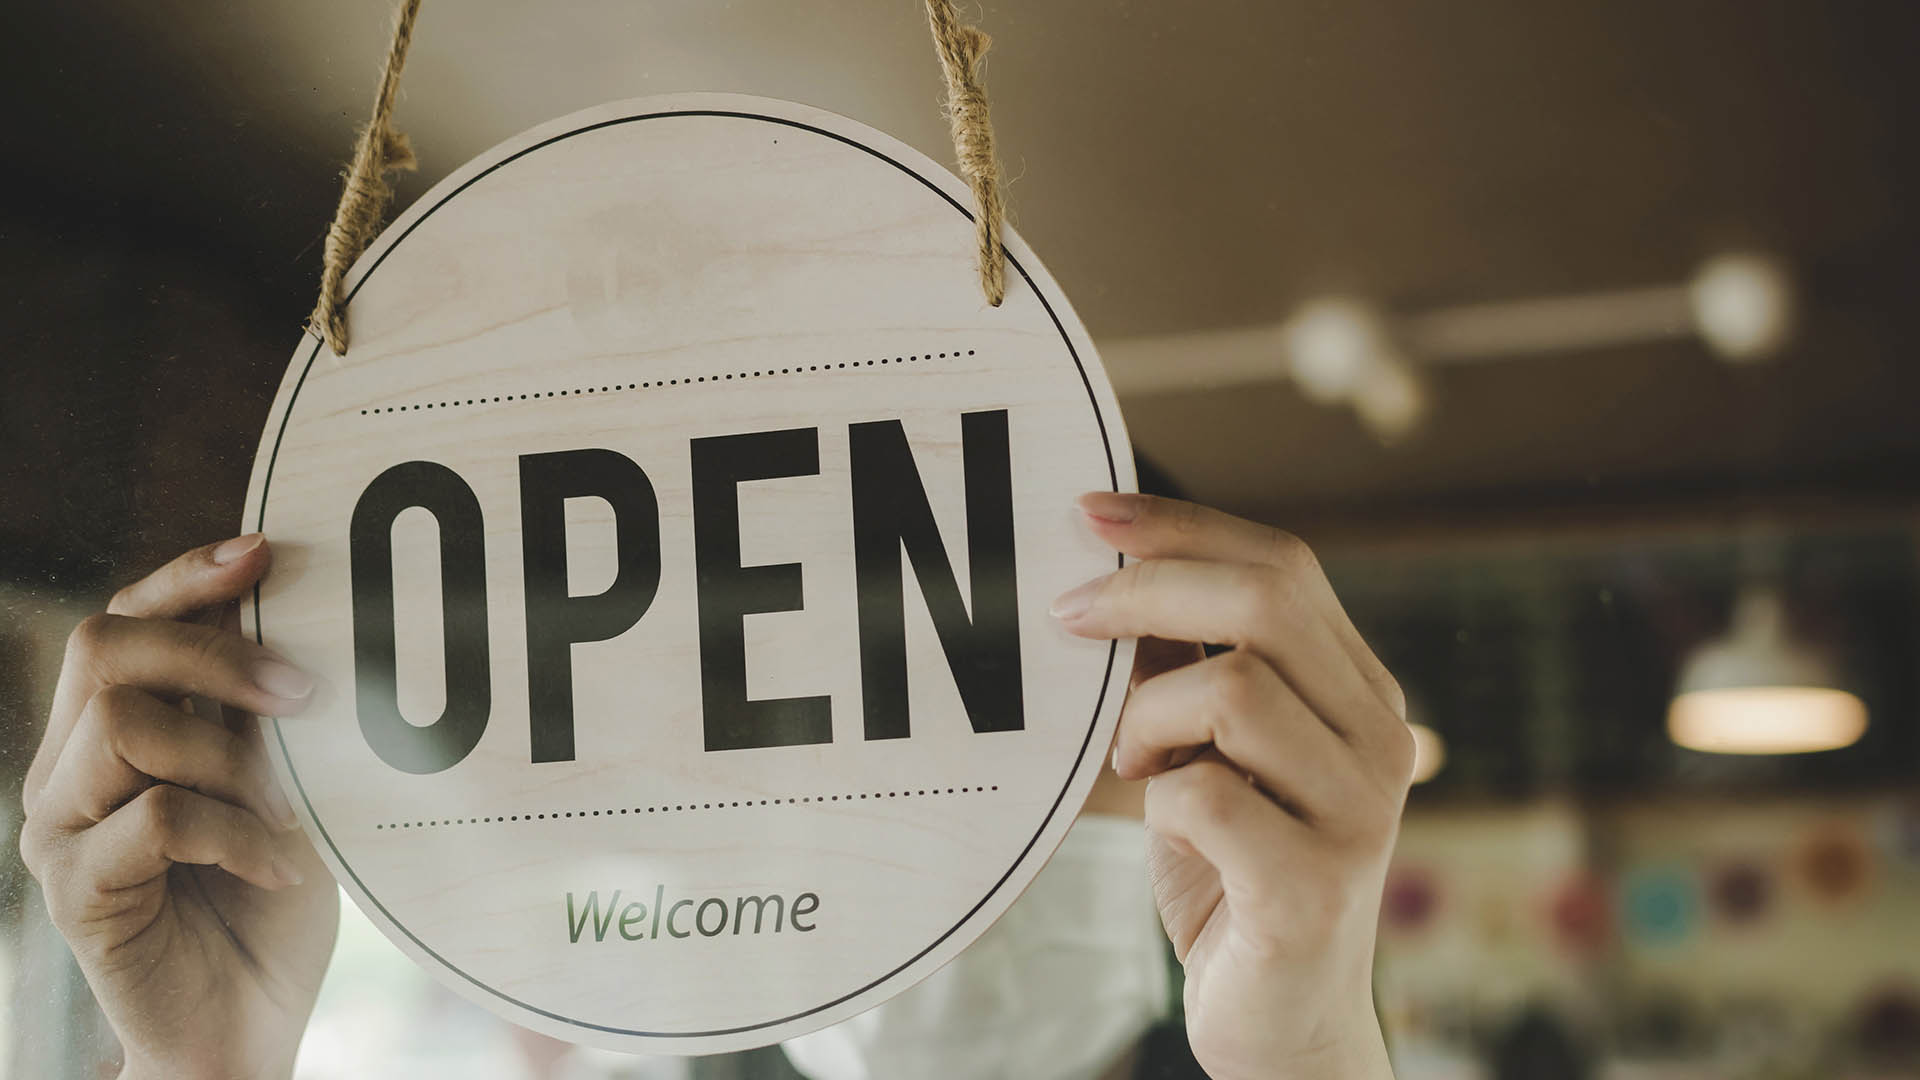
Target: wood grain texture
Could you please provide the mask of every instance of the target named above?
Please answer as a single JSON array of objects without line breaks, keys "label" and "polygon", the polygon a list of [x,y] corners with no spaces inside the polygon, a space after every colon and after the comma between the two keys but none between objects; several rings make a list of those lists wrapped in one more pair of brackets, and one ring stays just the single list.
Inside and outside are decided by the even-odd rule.
[{"label": "wood grain texture", "polygon": [[[920,980],[965,947],[1016,899],[1064,835],[1105,757],[1124,692],[1133,647],[1070,638],[1046,614],[1052,596],[1116,566],[1116,556],[1085,531],[1071,500],[1083,490],[1134,488],[1131,453],[1113,396],[1084,328],[1033,255],[1011,231],[1008,299],[990,309],[978,290],[965,185],[908,146],[843,118],[786,102],[703,93],[610,104],[527,131],[456,171],[401,216],[359,261],[349,282],[352,353],[341,359],[310,335],[298,345],[261,441],[244,522],[272,537],[277,566],[245,614],[249,631],[317,675],[321,687],[304,716],[268,725],[275,768],[337,879],[380,928],[449,987],[514,1021],[564,1039],[645,1052],[705,1053],[773,1043],[858,1013]],[[900,421],[962,597],[970,580],[961,415],[1001,409],[1009,430],[1024,728],[975,733],[912,569],[904,580],[911,738],[869,740],[864,736],[849,461],[849,425]],[[372,751],[357,722],[349,524],[362,491],[385,469],[404,461],[438,462],[469,485],[483,512],[490,718],[472,753],[438,773],[401,772]],[[572,647],[575,759],[531,762],[519,458],[581,448],[613,449],[643,468],[658,497],[661,574],[657,595],[629,631]],[[816,432],[818,473],[739,484],[741,565],[799,564],[803,606],[744,617],[747,693],[751,698],[831,697],[832,742],[722,751],[705,750],[690,463],[692,439],[797,428]],[[399,707],[410,723],[428,723],[444,705],[438,527],[418,508],[391,525]],[[567,904],[621,902],[722,898],[817,895],[811,930],[621,937],[617,926],[572,940]],[[605,501],[566,502],[569,594],[603,591],[616,575],[614,520]]]}]

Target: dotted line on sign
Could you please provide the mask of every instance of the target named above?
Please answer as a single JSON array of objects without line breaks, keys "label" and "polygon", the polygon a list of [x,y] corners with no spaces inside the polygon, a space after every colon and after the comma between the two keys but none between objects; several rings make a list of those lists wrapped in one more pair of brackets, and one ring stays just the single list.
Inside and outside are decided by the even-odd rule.
[{"label": "dotted line on sign", "polygon": [[376,830],[426,829],[440,827],[599,817],[629,816],[642,814],[679,813],[738,808],[894,799],[947,795],[998,792],[999,786],[988,786],[939,788],[896,791],[792,797],[616,808],[502,815],[411,821],[375,824]]},{"label": "dotted line on sign", "polygon": [[364,416],[534,400],[666,388],[727,381],[813,373],[893,364],[902,365],[933,360],[975,355],[975,349],[962,352],[958,351],[888,357],[867,360],[788,367],[689,377],[681,377],[599,386],[489,396],[360,409],[360,415]]}]

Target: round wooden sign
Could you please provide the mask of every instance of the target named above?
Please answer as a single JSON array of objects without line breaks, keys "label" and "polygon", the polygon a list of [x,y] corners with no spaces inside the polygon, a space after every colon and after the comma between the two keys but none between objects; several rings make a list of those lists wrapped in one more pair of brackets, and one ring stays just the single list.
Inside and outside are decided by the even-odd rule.
[{"label": "round wooden sign", "polygon": [[399,946],[458,992],[521,1024],[569,1040],[640,1051],[703,1053],[772,1043],[846,1018],[908,987],[962,950],[1012,904],[1062,839],[1102,764],[1122,700],[1133,647],[1072,638],[1047,615],[1054,595],[1116,567],[1118,557],[1083,528],[1074,495],[1134,487],[1130,451],[1113,395],[1085,331],[1029,249],[1008,235],[1009,296],[995,309],[981,298],[967,189],[923,154],[850,120],[792,103],[702,93],[605,105],[526,132],[457,170],[390,226],[349,278],[350,355],[304,337],[278,393],[252,474],[245,524],[272,537],[277,563],[245,612],[249,632],[314,673],[320,686],[304,715],[267,725],[273,762],[315,843],[346,891]]}]

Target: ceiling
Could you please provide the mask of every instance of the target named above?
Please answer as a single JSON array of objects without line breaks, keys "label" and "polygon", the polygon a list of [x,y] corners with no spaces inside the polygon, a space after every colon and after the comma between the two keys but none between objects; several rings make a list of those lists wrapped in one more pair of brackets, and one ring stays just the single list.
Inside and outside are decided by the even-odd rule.
[{"label": "ceiling", "polygon": [[[1905,4],[1645,0],[1603,4],[1489,0],[1439,5],[1372,0],[1191,0],[1178,4],[1050,0],[1043,4],[986,4],[978,21],[996,37],[987,77],[1017,220],[1099,335],[1125,336],[1277,320],[1304,295],[1333,288],[1422,304],[1669,280],[1726,245],[1773,247],[1810,263],[1863,263],[1915,234],[1905,203],[1917,162],[1900,106],[1920,10]],[[309,236],[316,221],[267,221],[287,175],[343,158],[369,102],[387,32],[389,0],[120,3],[19,12],[40,21],[42,109],[23,119],[45,135],[39,171],[87,175],[87,187],[152,203],[225,232]],[[687,89],[725,90],[796,99],[851,115],[950,161],[937,71],[918,0],[850,0],[801,6],[780,0],[570,0],[540,4],[468,0],[424,5],[397,115],[425,162],[413,191],[499,140],[546,119],[605,100]]]}]

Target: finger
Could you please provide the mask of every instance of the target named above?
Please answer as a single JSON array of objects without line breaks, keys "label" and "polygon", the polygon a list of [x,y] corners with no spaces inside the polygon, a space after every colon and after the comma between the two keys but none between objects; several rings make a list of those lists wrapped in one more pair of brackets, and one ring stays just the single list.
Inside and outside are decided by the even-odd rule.
[{"label": "finger", "polygon": [[174,697],[198,694],[244,711],[271,716],[293,715],[303,708],[314,686],[310,678],[273,652],[232,632],[197,624],[99,614],[82,621],[70,638],[45,736],[29,772],[23,795],[30,813],[85,704],[105,686],[119,684]]},{"label": "finger", "polygon": [[1166,840],[1189,849],[1217,869],[1227,903],[1238,908],[1256,903],[1263,907],[1285,899],[1294,875],[1301,872],[1297,852],[1307,850],[1312,838],[1308,825],[1288,814],[1258,790],[1241,774],[1212,753],[1150,780],[1144,802],[1147,827]]},{"label": "finger", "polygon": [[83,621],[71,639],[64,677],[71,674],[74,686],[89,686],[88,699],[104,685],[123,684],[170,696],[200,695],[259,715],[279,715],[302,708],[313,689],[313,680],[277,653],[238,634],[213,626],[96,614]]},{"label": "finger", "polygon": [[105,890],[125,889],[150,882],[176,863],[217,866],[256,886],[275,890],[302,882],[303,876],[277,849],[270,829],[252,812],[174,785],[154,785],[100,823],[75,836],[74,869],[92,889]]},{"label": "finger", "polygon": [[1139,560],[1167,558],[1240,563],[1273,567],[1286,573],[1333,628],[1335,636],[1390,707],[1405,719],[1404,694],[1348,617],[1309,546],[1289,532],[1186,501],[1130,493],[1090,492],[1078,500],[1093,530],[1122,553]]},{"label": "finger", "polygon": [[185,553],[144,578],[120,590],[106,608],[110,614],[155,618],[180,618],[239,597],[263,576],[272,559],[262,533],[250,533]]},{"label": "finger", "polygon": [[[1129,692],[1159,675],[1197,662],[1206,656],[1203,647],[1196,643],[1146,637],[1138,640],[1129,681]],[[1116,733],[1113,762],[1117,768],[1118,733]],[[1169,764],[1182,764],[1191,758],[1189,754]]]},{"label": "finger", "polygon": [[91,699],[51,774],[42,796],[41,811],[55,827],[76,830],[98,823],[157,782],[173,784],[245,809],[285,830],[298,825],[291,808],[267,774],[266,760],[252,741],[214,721],[197,717],[132,687],[117,685],[105,688]]},{"label": "finger", "polygon": [[1341,823],[1360,801],[1382,798],[1388,789],[1384,779],[1367,776],[1355,751],[1326,726],[1268,664],[1245,650],[1235,650],[1154,678],[1132,691],[1123,710],[1114,760],[1116,773],[1126,780],[1149,777],[1185,763],[1206,747],[1211,746],[1235,768],[1249,775],[1286,810],[1321,828]]},{"label": "finger", "polygon": [[[271,560],[264,538],[256,532],[190,551],[116,595],[108,608],[116,616],[166,618],[183,617],[210,606],[232,601],[263,576]],[[30,766],[23,792],[24,805],[30,811],[84,704],[105,684],[91,668],[98,665],[101,627],[83,621],[69,641],[67,659],[60,674],[42,743]],[[76,664],[76,659],[89,660],[88,665]]]},{"label": "finger", "polygon": [[1178,961],[1185,964],[1189,951],[1211,921],[1223,897],[1219,872],[1202,858],[1195,857],[1192,847],[1149,830],[1147,861],[1149,881],[1163,925]]},{"label": "finger", "polygon": [[1288,535],[1280,530],[1187,501],[1142,494],[1098,491],[1079,496],[1077,503],[1099,534],[1109,538],[1117,549],[1137,559],[1178,558],[1277,565],[1295,558]]},{"label": "finger", "polygon": [[1388,748],[1397,736],[1406,739],[1405,724],[1365,678],[1322,615],[1281,572],[1272,567],[1169,559],[1134,563],[1059,597],[1052,611],[1071,633],[1100,638],[1152,636],[1224,643],[1247,649],[1274,666],[1315,713],[1349,741],[1369,752]]},{"label": "finger", "polygon": [[[237,733],[253,732],[257,736],[259,729],[257,718],[245,710],[232,708],[204,698],[197,700],[189,698],[187,703],[198,714],[212,719]],[[240,634],[242,629],[239,602],[230,602],[212,610],[208,624],[230,633]]]}]

